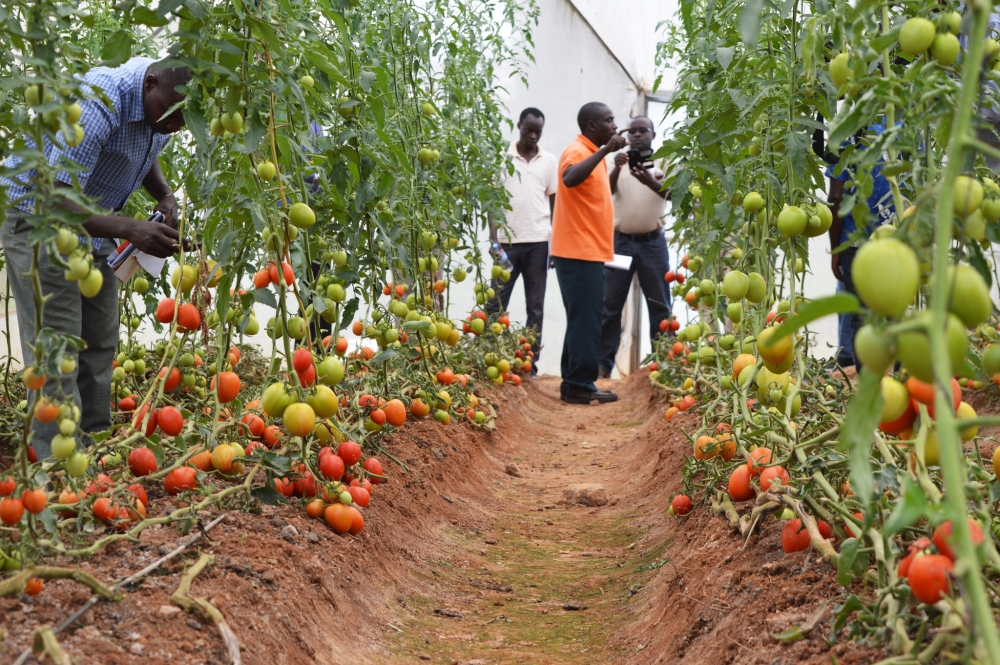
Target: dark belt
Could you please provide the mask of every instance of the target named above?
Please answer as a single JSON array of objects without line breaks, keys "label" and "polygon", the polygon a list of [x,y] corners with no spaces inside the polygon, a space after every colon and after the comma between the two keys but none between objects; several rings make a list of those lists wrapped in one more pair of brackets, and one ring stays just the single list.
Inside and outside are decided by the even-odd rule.
[{"label": "dark belt", "polygon": [[660,237],[663,233],[663,229],[659,229],[647,233],[637,234],[632,234],[621,232],[616,230],[615,233],[634,242],[646,242]]}]

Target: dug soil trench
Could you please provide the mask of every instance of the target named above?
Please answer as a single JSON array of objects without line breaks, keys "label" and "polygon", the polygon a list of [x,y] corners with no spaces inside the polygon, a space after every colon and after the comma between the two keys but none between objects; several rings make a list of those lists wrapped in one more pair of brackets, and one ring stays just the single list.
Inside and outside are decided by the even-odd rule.
[{"label": "dug soil trench", "polygon": [[[213,625],[170,606],[181,572],[203,552],[215,554],[215,563],[193,581],[192,595],[207,597],[225,616],[241,642],[243,662],[254,664],[465,663],[486,664],[809,663],[866,663],[884,657],[883,652],[848,643],[829,646],[832,600],[843,594],[831,570],[810,554],[782,554],[779,523],[768,519],[745,547],[722,520],[700,507],[684,520],[667,514],[670,498],[680,490],[681,467],[691,444],[682,429],[695,430],[698,416],[692,413],[664,422],[662,397],[651,389],[646,370],[624,382],[608,383],[621,394],[617,404],[569,407],[558,400],[558,379],[547,378],[494,392],[500,423],[492,434],[427,421],[406,425],[389,448],[408,468],[387,464],[392,481],[376,488],[363,533],[351,539],[337,536],[297,506],[264,506],[258,515],[234,510],[200,543],[126,593],[121,603],[100,603],[58,639],[79,663],[222,664],[229,659]],[[85,601],[89,592],[71,581],[55,581],[37,598],[0,599],[1,663],[11,663],[40,624],[58,624]],[[81,564],[104,582],[119,579],[148,565],[183,538],[167,527],[145,531],[139,543],[119,542]],[[161,492],[149,492],[154,516],[172,510],[171,499]],[[797,625],[805,636],[787,643],[772,636]]]}]

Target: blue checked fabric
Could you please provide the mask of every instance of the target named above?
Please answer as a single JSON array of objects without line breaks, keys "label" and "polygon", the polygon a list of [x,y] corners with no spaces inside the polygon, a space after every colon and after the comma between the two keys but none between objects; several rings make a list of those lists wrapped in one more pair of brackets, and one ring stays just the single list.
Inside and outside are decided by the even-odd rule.
[{"label": "blue checked fabric", "polygon": [[[75,173],[60,170],[55,177],[60,181],[72,185],[74,174],[87,195],[96,198],[100,207],[117,212],[123,208],[129,196],[139,188],[155,159],[170,139],[170,135],[154,133],[146,120],[143,105],[143,82],[147,68],[156,61],[150,58],[136,57],[117,68],[99,67],[91,69],[83,78],[83,83],[93,89],[99,89],[111,100],[110,108],[98,99],[81,100],[82,114],[80,123],[85,133],[83,141],[76,147],[59,148],[46,138],[44,144],[44,152],[49,165],[58,165],[64,157],[82,167]],[[8,179],[0,176],[0,184],[8,188],[7,196],[17,208],[30,214],[34,212],[34,203],[29,182],[37,174],[34,168]],[[13,169],[23,160],[12,155],[5,162],[6,167]],[[100,249],[103,239],[93,238],[93,248]],[[27,138],[26,143],[33,147],[33,142]]]}]

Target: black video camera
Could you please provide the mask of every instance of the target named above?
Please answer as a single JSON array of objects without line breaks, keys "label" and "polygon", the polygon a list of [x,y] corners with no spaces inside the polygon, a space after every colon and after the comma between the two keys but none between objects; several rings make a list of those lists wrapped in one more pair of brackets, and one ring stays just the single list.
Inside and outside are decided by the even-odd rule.
[{"label": "black video camera", "polygon": [[646,169],[652,168],[653,165],[652,160],[653,150],[651,149],[643,150],[631,149],[627,151],[628,158],[629,170],[639,167]]}]

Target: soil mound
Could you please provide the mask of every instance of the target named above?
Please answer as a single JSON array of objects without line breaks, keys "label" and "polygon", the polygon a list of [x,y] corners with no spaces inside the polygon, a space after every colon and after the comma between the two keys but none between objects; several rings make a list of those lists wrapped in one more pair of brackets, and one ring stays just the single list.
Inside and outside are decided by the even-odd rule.
[{"label": "soil mound", "polygon": [[[228,655],[214,626],[173,608],[169,600],[183,571],[203,552],[215,554],[215,563],[193,581],[192,595],[207,597],[222,612],[242,643],[242,661],[249,664],[492,663],[830,663],[860,663],[878,661],[883,652],[851,643],[829,644],[833,600],[844,593],[830,568],[803,554],[782,554],[779,522],[768,521],[745,547],[723,520],[700,509],[684,520],[667,515],[670,498],[680,490],[682,458],[692,445],[681,429],[696,430],[700,415],[688,413],[666,423],[662,399],[642,372],[624,381],[606,383],[620,394],[619,402],[598,406],[571,406],[558,401],[558,379],[547,377],[493,393],[500,420],[493,434],[426,421],[407,424],[388,447],[396,461],[385,464],[392,481],[376,487],[364,530],[358,537],[340,537],[296,506],[264,506],[258,515],[235,509],[197,545],[149,577],[118,604],[101,603],[60,636],[61,645],[83,665],[225,663]],[[0,662],[11,663],[40,624],[58,624],[87,600],[87,590],[71,581],[49,582],[40,597],[0,600],[4,639]],[[184,538],[172,528],[145,531],[140,543],[118,543],[81,564],[83,568],[109,583],[152,563]],[[783,641],[773,636],[798,626],[803,638]],[[170,497],[150,495],[155,511],[167,511]]]}]

